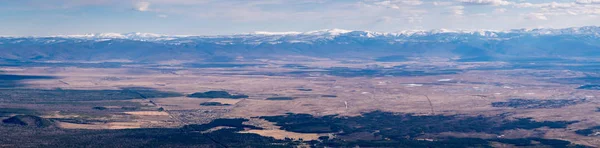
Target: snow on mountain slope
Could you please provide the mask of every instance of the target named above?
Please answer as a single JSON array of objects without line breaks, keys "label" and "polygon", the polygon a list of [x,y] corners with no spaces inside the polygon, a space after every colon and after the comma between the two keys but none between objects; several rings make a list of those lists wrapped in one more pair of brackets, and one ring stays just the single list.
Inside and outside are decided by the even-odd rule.
[{"label": "snow on mountain slope", "polygon": [[301,32],[293,32],[295,31],[287,32],[275,32],[261,31],[257,31],[253,33],[249,33],[255,35],[295,35],[303,33]]},{"label": "snow on mountain slope", "polygon": [[541,56],[600,56],[600,27],[591,26],[560,29],[519,29],[503,31],[483,30],[452,30],[442,29],[425,31],[421,30],[400,31],[388,33],[368,31],[354,31],[338,29],[332,29],[304,32],[258,32],[242,34],[211,36],[181,36],[146,33],[106,33],[41,37],[0,37],[0,60],[3,58],[21,60],[41,59],[46,60],[92,60],[125,59],[140,61],[149,61],[179,59],[187,59],[192,60],[200,57],[223,56],[249,56],[262,57],[270,55],[278,56],[283,55],[292,55],[338,57],[374,57],[388,55],[410,55],[460,57],[472,58],[505,57],[530,55]]},{"label": "snow on mountain slope", "polygon": [[142,41],[151,40],[163,40],[170,39],[178,37],[182,37],[180,36],[173,36],[165,35],[150,33],[145,33],[133,32],[131,33],[122,33],[124,34],[118,33],[96,33],[92,34],[76,35],[66,35],[52,36],[50,37],[69,38],[90,39],[94,40],[105,39],[121,39],[138,40]]},{"label": "snow on mountain slope", "polygon": [[588,26],[584,27],[576,27],[560,29],[541,28],[535,29],[516,29],[504,31],[486,30],[451,30],[447,29],[425,30],[410,30],[387,33],[383,32],[363,31],[357,31],[338,29],[328,29],[304,32],[272,32],[260,31],[249,33],[230,35],[208,36],[189,36],[167,35],[148,33],[100,33],[80,35],[65,35],[45,37],[27,37],[34,38],[38,41],[46,43],[58,43],[54,41],[40,41],[46,38],[53,38],[50,40],[62,40],[66,39],[87,40],[91,40],[101,42],[117,39],[124,40],[130,40],[152,42],[160,42],[168,44],[179,44],[196,42],[220,44],[222,45],[243,44],[255,45],[266,44],[279,44],[286,43],[293,44],[297,43],[308,44],[312,44],[322,42],[334,41],[342,44],[358,40],[376,40],[390,43],[405,42],[439,42],[464,41],[476,39],[483,40],[503,40],[528,36],[576,35],[586,35],[594,37],[600,37],[600,27],[594,26]]}]

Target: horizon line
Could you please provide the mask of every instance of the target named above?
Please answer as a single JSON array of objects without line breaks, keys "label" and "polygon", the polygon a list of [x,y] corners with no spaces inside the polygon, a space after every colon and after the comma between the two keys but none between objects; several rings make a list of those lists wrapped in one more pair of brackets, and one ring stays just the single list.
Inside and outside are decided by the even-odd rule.
[{"label": "horizon line", "polygon": [[157,37],[213,37],[224,36],[247,35],[271,35],[275,36],[280,35],[296,35],[313,33],[317,32],[332,31],[343,31],[340,34],[359,31],[386,34],[398,33],[415,32],[423,32],[444,31],[448,31],[443,33],[451,33],[449,32],[463,33],[480,31],[493,32],[506,32],[522,30],[525,31],[530,31],[538,29],[555,29],[555,30],[583,28],[588,27],[596,27],[600,28],[600,25],[586,25],[584,26],[562,27],[546,27],[524,28],[505,29],[501,30],[491,29],[448,29],[444,28],[432,29],[413,29],[401,30],[390,32],[384,32],[364,30],[350,30],[337,28],[323,29],[307,31],[301,32],[303,31],[258,31],[229,34],[203,35],[198,34],[198,35],[169,34],[165,34],[146,32],[121,32],[123,33],[115,32],[102,32],[79,34],[72,34],[50,35],[0,35],[0,37],[13,37],[17,38],[36,37],[53,37],[76,38],[84,38],[87,36],[91,37],[97,35],[107,34],[120,35],[136,34],[157,35]]}]

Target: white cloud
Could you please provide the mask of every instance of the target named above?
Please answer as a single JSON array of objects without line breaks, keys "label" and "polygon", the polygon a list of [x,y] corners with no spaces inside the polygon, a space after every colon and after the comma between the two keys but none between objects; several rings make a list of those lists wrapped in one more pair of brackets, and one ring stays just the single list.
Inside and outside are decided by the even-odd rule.
[{"label": "white cloud", "polygon": [[577,0],[576,3],[583,4],[600,4],[600,0]]},{"label": "white cloud", "polygon": [[453,4],[453,2],[446,1],[446,2],[435,1],[431,3],[435,6],[448,6]]},{"label": "white cloud", "polygon": [[400,0],[400,3],[410,5],[420,5],[424,3],[420,0]]},{"label": "white cloud", "polygon": [[592,1],[586,1],[585,0],[586,4],[581,3],[582,1],[577,2],[572,2],[560,3],[556,2],[542,3],[517,3],[513,5],[517,8],[533,8],[538,10],[533,12],[539,13],[545,16],[562,16],[569,15],[567,16],[580,15],[593,15],[600,14],[600,5],[592,5]]},{"label": "white cloud", "polygon": [[497,13],[498,14],[507,12],[507,9],[505,8],[496,8],[498,9],[494,9],[494,13]]},{"label": "white cloud", "polygon": [[447,13],[453,15],[460,16],[464,14],[464,6],[452,6],[447,8],[449,9]]},{"label": "white cloud", "polygon": [[573,15],[578,15],[578,13],[573,11],[567,11],[568,14]]},{"label": "white cloud", "polygon": [[504,0],[457,0],[460,2],[464,4],[471,5],[492,5],[496,6],[503,5],[507,5],[512,4],[511,2]]},{"label": "white cloud", "polygon": [[573,7],[577,5],[576,3],[563,3],[551,2],[549,3],[518,3],[512,4],[515,6],[519,8],[543,8],[550,9],[565,8],[569,8]]},{"label": "white cloud", "polygon": [[420,0],[386,0],[382,1],[374,2],[375,5],[389,8],[396,9],[400,9],[407,6],[415,6],[423,4],[424,3]]},{"label": "white cloud", "polygon": [[410,17],[406,17],[406,21],[409,23],[422,23],[423,21],[423,17],[421,16],[408,16]]},{"label": "white cloud", "polygon": [[134,8],[135,10],[145,12],[143,11],[148,11],[149,9],[150,3],[148,2],[137,2],[136,4],[135,2]]},{"label": "white cloud", "polygon": [[530,13],[525,15],[524,14],[524,18],[530,20],[548,20],[548,18],[544,15],[546,14],[540,13]]},{"label": "white cloud", "polygon": [[[472,28],[477,29],[502,29],[528,27],[540,25],[570,26],[579,25],[596,25],[600,23],[591,16],[600,16],[600,0],[299,0],[157,0],[96,0],[92,1],[70,0],[55,0],[46,2],[47,7],[56,7],[62,9],[73,9],[85,6],[95,6],[111,9],[101,9],[110,11],[131,9],[132,11],[119,13],[137,13],[133,11],[152,12],[147,14],[156,18],[167,18],[171,21],[194,24],[188,26],[203,26],[201,27],[191,27],[186,29],[207,31],[211,33],[218,32],[222,28],[231,32],[239,32],[259,30],[285,31],[290,30],[297,30],[302,31],[325,28],[343,28],[357,30],[363,29],[376,31],[414,29],[418,26],[427,29],[443,28],[460,29]],[[135,22],[146,17],[123,19],[123,20]],[[198,28],[212,28],[220,28],[212,30],[203,30]],[[228,29],[235,25],[244,26],[234,29]],[[282,25],[271,25],[274,21]],[[22,7],[29,9],[38,7]],[[315,22],[313,23],[297,23],[299,22]],[[128,17],[128,15],[123,15],[118,17]],[[158,27],[148,27],[153,30]],[[540,20],[554,20],[552,21],[538,21]],[[45,4],[41,2],[35,5]]]},{"label": "white cloud", "polygon": [[388,23],[392,21],[392,18],[388,16],[382,16],[384,17],[380,17],[380,18],[376,20],[376,22],[381,23]]}]

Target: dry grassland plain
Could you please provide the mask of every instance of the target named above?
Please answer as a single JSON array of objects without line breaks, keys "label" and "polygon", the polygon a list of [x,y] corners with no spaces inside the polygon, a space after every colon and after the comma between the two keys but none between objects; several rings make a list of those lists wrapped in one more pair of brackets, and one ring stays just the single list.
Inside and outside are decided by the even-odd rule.
[{"label": "dry grassland plain", "polygon": [[[566,84],[551,82],[553,78],[571,78],[585,76],[583,72],[547,70],[468,70],[455,74],[416,76],[380,76],[376,77],[364,76],[348,77],[312,72],[300,76],[287,73],[299,70],[278,66],[286,63],[274,62],[269,66],[263,66],[228,68],[190,68],[164,67],[158,70],[144,67],[102,68],[56,67],[4,67],[0,70],[10,74],[53,76],[57,79],[44,79],[23,81],[30,88],[49,89],[102,90],[110,89],[115,90],[126,87],[141,87],[187,94],[216,90],[222,90],[234,94],[242,94],[250,96],[242,99],[174,97],[126,100],[142,104],[149,109],[144,111],[125,111],[111,114],[100,118],[115,119],[104,123],[80,124],[60,122],[59,126],[63,128],[112,129],[151,127],[173,127],[196,123],[207,123],[216,118],[244,118],[249,119],[253,117],[281,115],[289,112],[310,114],[316,116],[334,115],[347,116],[359,116],[363,113],[379,110],[389,112],[412,113],[418,115],[450,115],[495,116],[508,113],[510,118],[531,118],[536,121],[580,121],[571,125],[566,129],[539,129],[545,138],[562,139],[585,145],[600,146],[600,140],[575,134],[573,131],[600,124],[600,117],[596,109],[600,103],[600,91],[574,89],[579,84]],[[585,102],[557,108],[539,108],[523,109],[507,107],[493,107],[492,102],[505,102],[512,98],[538,99],[545,100],[576,99],[585,99]],[[287,137],[309,139],[317,139],[319,134],[295,133],[274,128],[271,122],[252,122],[261,127],[272,127],[264,130],[249,130],[245,132],[283,139]],[[300,63],[312,67],[337,67],[364,68],[364,65],[378,65],[384,67],[389,67],[401,64],[417,64],[415,63],[382,63],[352,64],[329,61]],[[459,65],[442,61],[429,63],[438,67],[451,66],[460,69],[467,69],[474,66],[469,64]],[[205,102],[218,102],[227,106],[201,106]],[[292,100],[268,100],[269,97],[292,97]],[[508,136],[523,132],[504,133]],[[105,106],[109,108],[119,108],[114,106]],[[541,73],[548,76],[540,77]],[[153,110],[160,108],[164,111]],[[0,104],[6,106],[11,104]]]}]

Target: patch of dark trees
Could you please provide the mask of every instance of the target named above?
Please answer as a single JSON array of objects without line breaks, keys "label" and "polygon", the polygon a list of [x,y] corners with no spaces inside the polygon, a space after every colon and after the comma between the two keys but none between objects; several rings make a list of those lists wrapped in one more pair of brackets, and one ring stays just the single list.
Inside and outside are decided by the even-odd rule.
[{"label": "patch of dark trees", "polygon": [[94,107],[91,109],[98,110],[105,110],[108,108],[101,106],[96,106],[98,107]]},{"label": "patch of dark trees", "polygon": [[422,76],[443,75],[457,74],[463,71],[462,70],[448,69],[439,69],[431,68],[433,69],[415,70],[408,70],[404,68],[399,67],[389,68],[360,68],[338,67],[331,67],[333,68],[328,68],[320,70],[315,70],[295,71],[286,73],[292,75],[309,75],[313,74],[330,75],[344,77],[373,77],[396,76]]},{"label": "patch of dark trees", "polygon": [[157,98],[174,97],[181,96],[183,95],[178,93],[172,92],[166,92],[154,90],[145,89],[135,90],[130,89],[118,90],[77,90],[55,89],[0,89],[0,102],[13,103],[47,103],[52,104],[63,103],[67,103],[75,101],[90,101],[113,100],[127,100],[134,99]]},{"label": "patch of dark trees", "polygon": [[596,127],[592,127],[585,129],[583,129],[575,131],[575,133],[583,136],[600,136],[600,126],[594,126]]},{"label": "patch of dark trees", "polygon": [[330,75],[346,77],[369,77],[392,76],[422,76],[443,75],[456,74],[460,72],[460,70],[408,70],[392,68],[381,68],[363,69],[359,69],[340,67],[336,67],[332,68],[328,68],[326,74]]},{"label": "patch of dark trees", "polygon": [[199,92],[188,95],[188,97],[199,98],[222,98],[237,99],[248,98],[249,96],[241,94],[235,95],[233,95],[229,93],[226,91],[209,91],[205,92]]},{"label": "patch of dark trees", "polygon": [[11,124],[24,126],[39,127],[48,127],[53,125],[53,123],[51,120],[36,116],[32,115],[17,115],[1,121],[5,124]]},{"label": "patch of dark trees", "polygon": [[532,138],[508,139],[492,139],[470,138],[453,138],[449,137],[447,138],[442,138],[431,141],[423,140],[404,139],[392,140],[378,140],[366,141],[362,140],[352,141],[346,141],[338,139],[328,139],[321,142],[314,144],[318,147],[358,147],[356,146],[365,147],[416,147],[439,148],[463,148],[467,147],[490,148],[495,147],[491,145],[492,142],[513,145],[513,147],[547,147],[578,148],[586,148],[586,146],[574,144],[568,141],[554,139]]},{"label": "patch of dark trees", "polygon": [[251,67],[262,66],[266,64],[247,64],[229,63],[186,63],[188,64],[183,64],[184,67],[195,68],[234,68]]},{"label": "patch of dark trees", "polygon": [[506,120],[500,117],[468,116],[445,116],[441,115],[425,116],[419,116],[411,114],[398,114],[387,112],[376,111],[372,112],[366,113],[358,117],[340,117],[333,115],[317,117],[307,114],[291,114],[279,116],[260,117],[266,120],[274,122],[284,130],[303,133],[333,133],[342,132],[346,133],[367,132],[372,132],[379,131],[378,134],[389,138],[417,137],[427,133],[456,132],[470,132],[499,133],[505,130],[518,129],[533,129],[542,127],[555,128],[564,128],[570,124],[575,123],[574,121],[549,121],[539,122],[526,118],[514,120]]},{"label": "patch of dark trees", "polygon": [[15,114],[20,114],[33,115],[37,115],[40,114],[33,110],[21,108],[0,108],[0,117],[8,117]]},{"label": "patch of dark trees", "polygon": [[140,108],[136,106],[125,106],[121,107],[122,110],[133,111],[141,109]]},{"label": "patch of dark trees", "polygon": [[552,108],[559,108],[574,105],[585,102],[587,101],[584,99],[563,99],[551,100],[529,99],[521,99],[517,98],[515,99],[509,99],[508,101],[504,102],[495,102],[491,103],[492,107],[508,107],[522,109],[533,109]]},{"label": "patch of dark trees", "polygon": [[[120,147],[292,147],[299,143],[289,140],[279,140],[269,137],[265,137],[255,134],[247,134],[237,133],[245,128],[250,129],[259,129],[261,128],[241,124],[247,119],[217,119],[210,123],[199,125],[190,125],[179,128],[158,128],[136,129],[110,130],[71,130],[55,128],[43,128],[23,126],[14,124],[0,124],[0,142],[3,146],[16,147]],[[219,126],[233,127],[206,133],[201,132]]]},{"label": "patch of dark trees", "polygon": [[283,68],[300,69],[310,69],[312,68],[304,65],[298,64],[287,64],[280,66]]},{"label": "patch of dark trees", "polygon": [[98,120],[82,118],[49,118],[49,120],[56,121],[64,122],[68,123],[81,124],[87,124],[102,123],[107,121],[105,120]]},{"label": "patch of dark trees", "polygon": [[406,56],[402,55],[391,55],[393,56],[388,56],[378,57],[374,59],[375,61],[380,62],[404,62],[409,60]]},{"label": "patch of dark trees", "polygon": [[312,91],[312,89],[308,88],[299,88],[296,90],[303,91]]},{"label": "patch of dark trees", "polygon": [[[510,139],[450,138],[438,138],[432,141],[416,139],[418,135],[425,133],[437,133],[445,131],[467,132],[474,131],[496,133],[502,130],[519,128],[530,129],[542,127],[557,128],[563,128],[572,122],[536,122],[529,119],[521,119],[514,121],[505,121],[483,117],[433,116],[417,116],[409,114],[398,114],[383,112],[373,112],[354,117],[343,117],[333,116],[315,117],[305,114],[290,114],[282,116],[259,117],[275,122],[284,129],[297,132],[336,132],[339,138],[321,137],[317,140],[304,142],[316,147],[451,147],[490,147],[491,141],[519,146],[546,147],[578,147],[567,141],[536,138]],[[195,125],[187,125],[181,128],[162,128],[107,130],[69,130],[42,126],[38,126],[37,119],[46,120],[40,117],[25,117],[21,116],[17,118],[10,118],[9,123],[0,125],[0,143],[6,146],[39,147],[79,147],[83,146],[94,147],[293,147],[299,145],[298,139],[291,139],[279,140],[269,137],[264,137],[256,134],[240,133],[238,132],[247,129],[263,129],[255,126],[242,124],[248,119],[217,119],[207,124]],[[346,135],[355,133],[371,133],[378,136],[369,136],[378,138],[364,140],[360,139],[350,140],[342,138]],[[220,126],[231,127],[207,133],[202,132]],[[35,123],[34,126],[25,126],[20,123],[24,118],[30,123]]]},{"label": "patch of dark trees", "polygon": [[229,106],[232,104],[223,104],[219,102],[204,102],[199,104],[202,106]]},{"label": "patch of dark trees", "polygon": [[[463,59],[458,60],[457,62],[470,62],[493,61],[503,61],[508,63],[502,66],[483,66],[471,68],[467,70],[507,70],[522,69],[545,70],[566,70],[586,72],[596,72],[600,70],[600,66],[598,62],[571,60],[573,59],[562,59],[558,58],[554,59],[542,57],[540,58],[533,58],[505,59],[498,59],[498,57],[482,56],[484,57],[478,57]],[[594,77],[586,76],[588,77],[568,78],[562,78],[550,79],[551,82],[570,84],[593,83],[600,82],[599,77]]]},{"label": "patch of dark trees", "polygon": [[[387,112],[376,111],[353,117],[342,117],[334,115],[318,117],[307,114],[290,114],[278,116],[259,117],[272,122],[274,122],[284,130],[302,133],[336,133],[336,138],[332,139],[326,138],[322,138],[322,142],[317,145],[333,147],[351,147],[355,146],[368,147],[395,147],[399,146],[410,147],[490,147],[489,142],[498,142],[510,144],[514,144],[538,146],[563,146],[572,145],[567,141],[535,138],[514,140],[498,139],[460,138],[437,139],[433,141],[418,140],[418,138],[427,134],[436,134],[446,132],[471,133],[473,132],[482,133],[499,134],[505,130],[520,129],[534,129],[543,127],[552,128],[565,128],[569,125],[576,122],[572,121],[546,121],[540,122],[527,118],[512,120],[507,120],[502,117],[490,117],[478,116],[474,117],[464,116],[445,116],[441,115],[421,116],[410,114],[399,114]],[[363,140],[355,135],[362,135],[365,139]]]},{"label": "patch of dark trees", "polygon": [[7,63],[0,63],[0,66],[21,67],[68,67],[89,68],[120,68],[123,64],[127,64],[129,63],[111,62],[91,63],[86,63],[66,62],[56,63],[48,62],[44,62],[24,61],[11,61]]},{"label": "patch of dark trees", "polygon": [[26,85],[21,82],[25,80],[46,79],[54,79],[57,77],[47,76],[43,76],[25,75],[18,75],[4,74],[0,74],[0,88],[7,88],[22,87]]},{"label": "patch of dark trees", "polygon": [[577,89],[592,90],[600,90],[600,85],[583,85],[577,88]]}]

